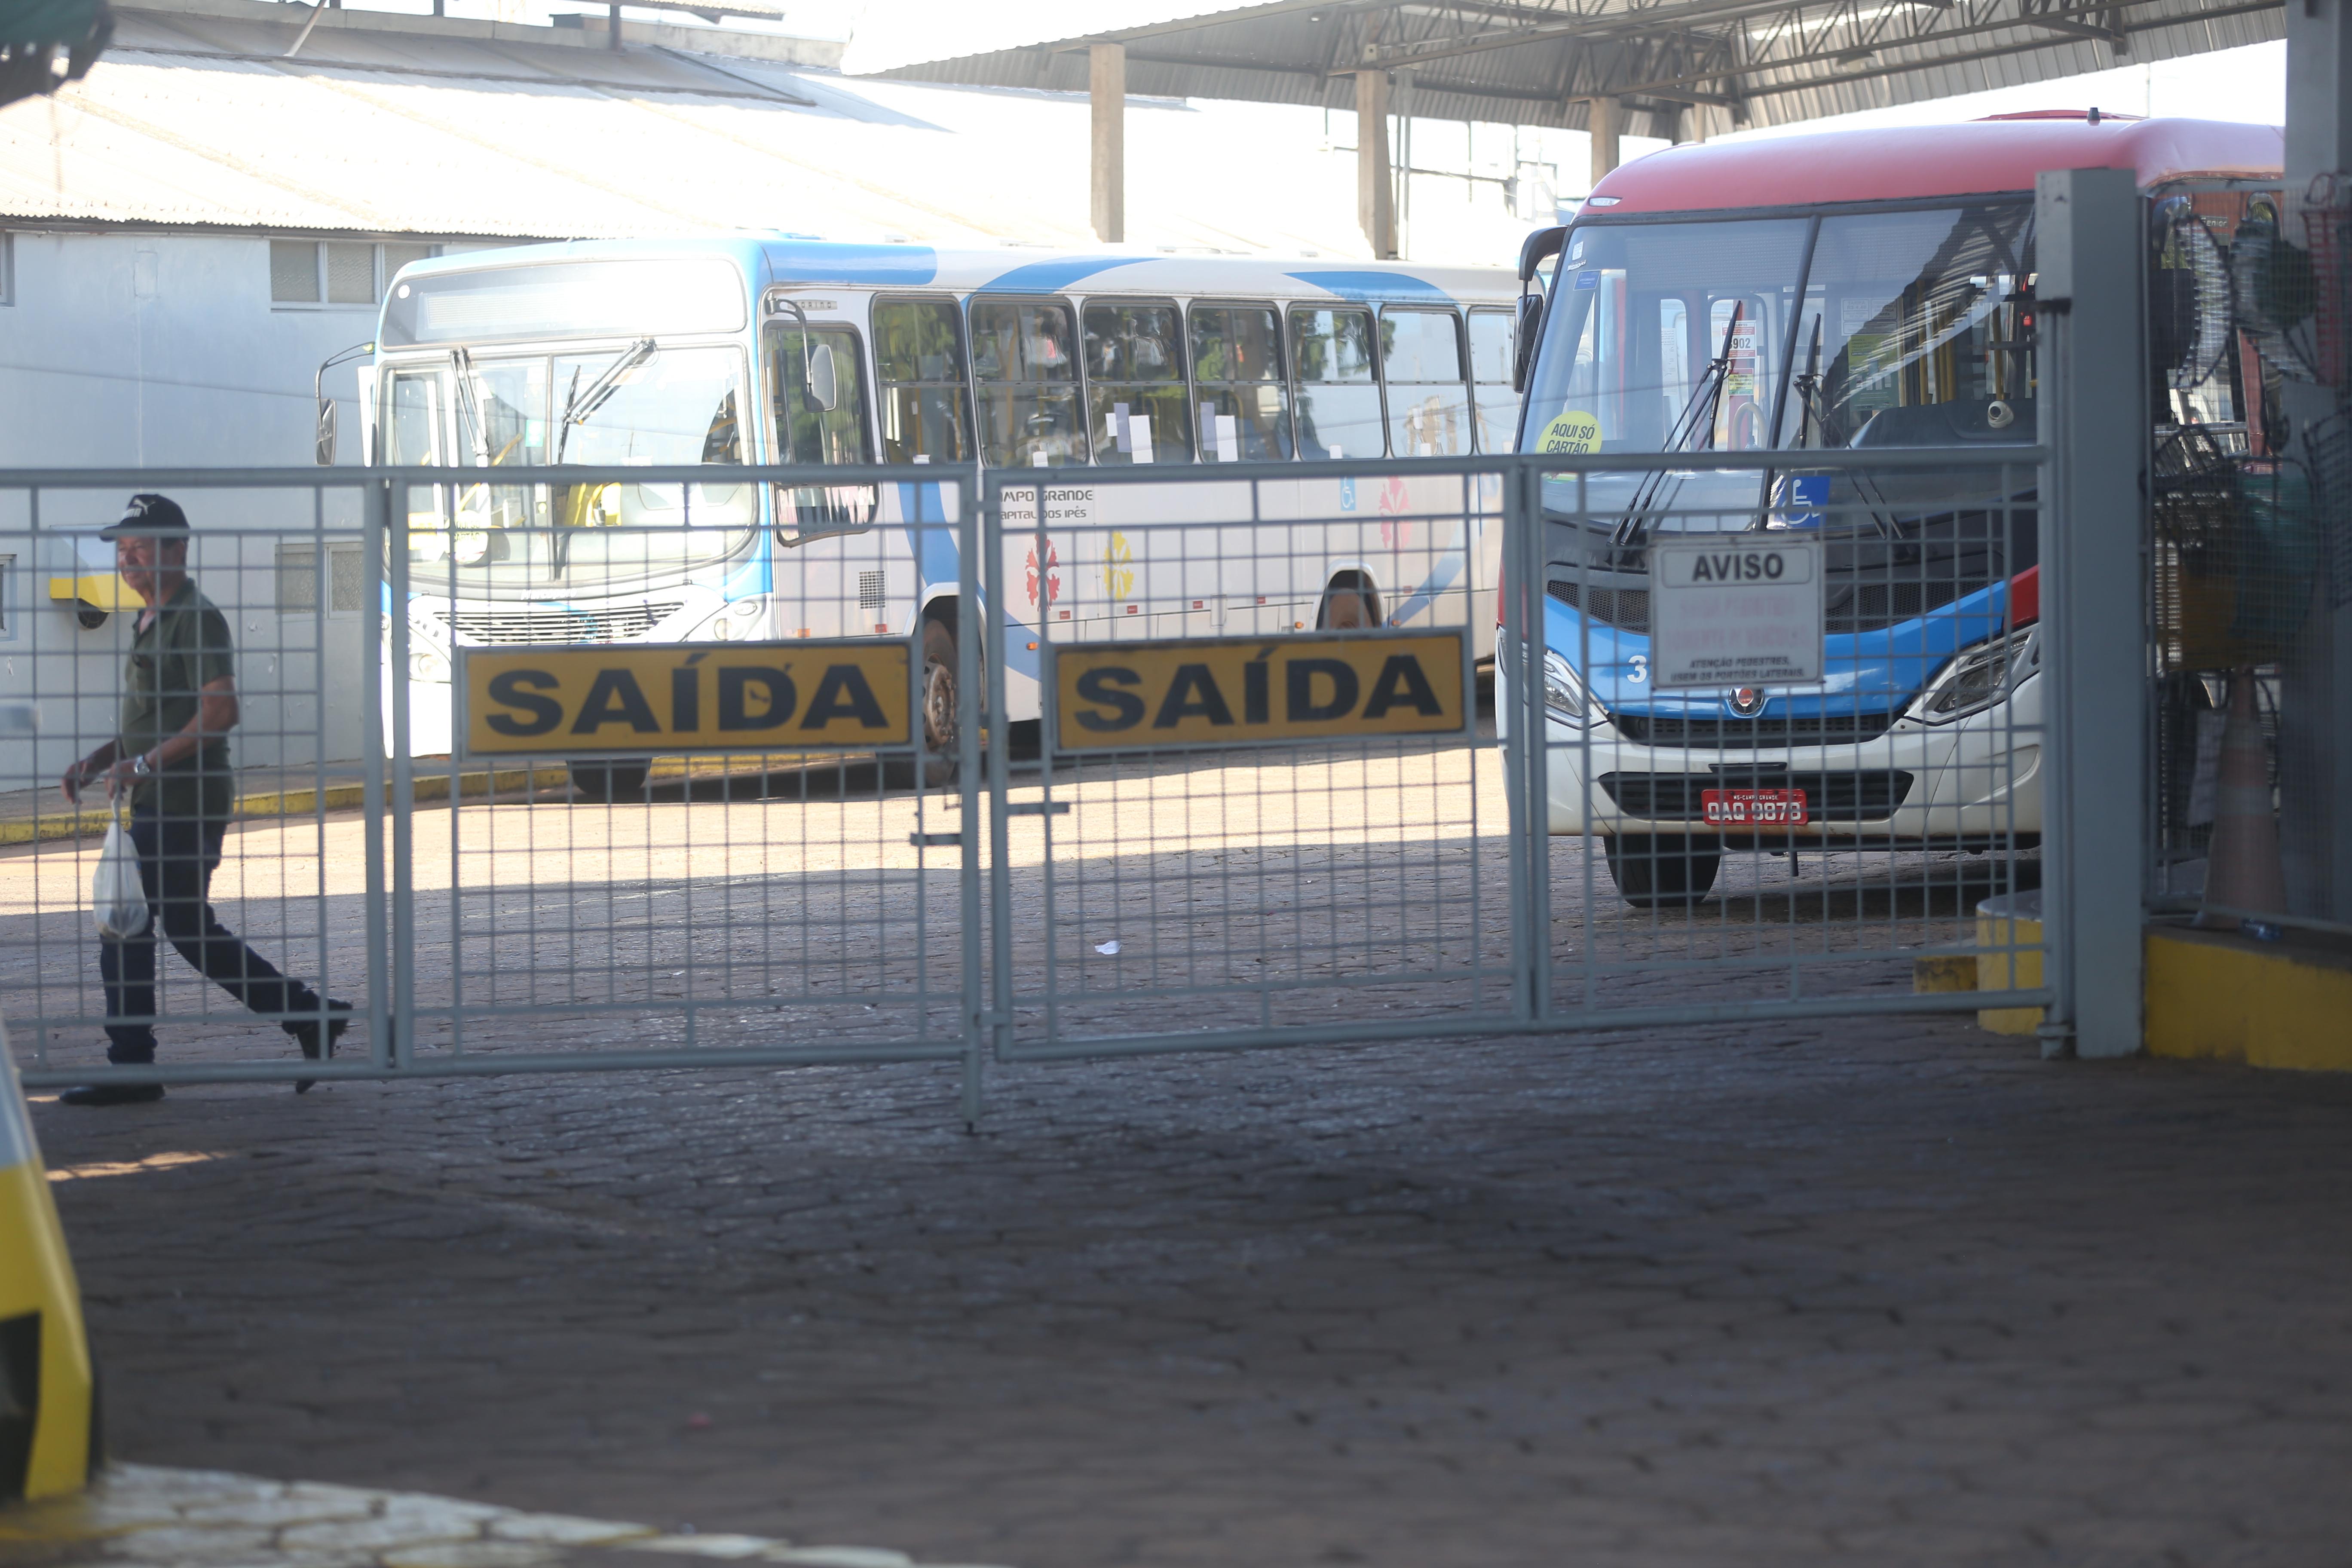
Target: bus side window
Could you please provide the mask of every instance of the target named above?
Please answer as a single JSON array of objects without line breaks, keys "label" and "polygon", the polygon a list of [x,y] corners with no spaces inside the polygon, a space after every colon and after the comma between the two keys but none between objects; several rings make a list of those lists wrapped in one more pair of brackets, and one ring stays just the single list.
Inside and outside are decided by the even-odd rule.
[{"label": "bus side window", "polygon": [[[802,327],[793,321],[771,322],[766,338],[769,390],[779,462],[793,464],[856,465],[871,461],[859,342],[854,330],[835,326]],[[779,531],[789,542],[815,534],[865,527],[873,521],[877,498],[872,486],[776,487],[775,502]],[[828,351],[833,364],[833,407],[821,407],[810,392],[808,365],[820,348]]]},{"label": "bus side window", "polygon": [[971,458],[969,390],[960,312],[952,300],[925,299],[877,300],[873,315],[880,401],[883,460],[887,463],[965,463]]},{"label": "bus side window", "polygon": [[1191,312],[1191,338],[1203,459],[1211,461],[1289,461],[1293,453],[1288,405],[1281,358],[1281,337],[1277,314],[1271,306],[1195,306]]},{"label": "bus side window", "polygon": [[984,461],[994,466],[1059,466],[1087,461],[1087,442],[1080,416],[1075,325],[1071,307],[1063,301],[979,298],[971,304],[974,374],[980,398],[979,413]]},{"label": "bus side window", "polygon": [[1102,301],[1087,303],[1084,312],[1088,412],[1097,462],[1107,464],[1187,463],[1192,458],[1192,422],[1186,396],[1182,336],[1176,307],[1171,304]]},{"label": "bus side window", "polygon": [[1512,450],[1521,400],[1511,385],[1514,346],[1514,311],[1477,307],[1469,311],[1467,320],[1474,394],[1477,451],[1497,453]]},{"label": "bus side window", "polygon": [[1376,378],[1372,314],[1367,308],[1294,309],[1291,319],[1299,445],[1302,456],[1309,459],[1339,458],[1379,458],[1385,452],[1381,390]]},{"label": "bus side window", "polygon": [[1382,371],[1388,387],[1390,450],[1398,457],[1449,457],[1467,453],[1471,444],[1468,391],[1465,381],[1459,321],[1451,310],[1384,308],[1381,320]]}]

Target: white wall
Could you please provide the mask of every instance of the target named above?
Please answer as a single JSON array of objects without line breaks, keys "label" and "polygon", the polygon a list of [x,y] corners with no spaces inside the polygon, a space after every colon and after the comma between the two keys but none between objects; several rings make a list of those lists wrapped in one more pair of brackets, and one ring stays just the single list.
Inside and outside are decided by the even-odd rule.
[{"label": "white wall", "polygon": [[[127,475],[88,491],[43,491],[37,529],[27,492],[6,480],[6,468],[311,467],[312,375],[323,358],[374,334],[373,307],[276,307],[269,299],[269,239],[260,237],[132,233],[67,234],[14,230],[14,303],[0,307],[0,556],[12,556],[5,633],[0,633],[0,698],[38,700],[44,731],[34,754],[0,760],[0,791],[53,779],[70,757],[110,736],[130,616],[89,631],[47,597],[47,578],[75,572],[76,535],[119,515],[126,495],[150,487]],[[359,615],[279,614],[276,569],[281,545],[301,542],[318,515],[348,539],[359,515],[353,493],[173,490],[200,535],[192,560],[203,589],[233,617],[246,714],[232,749],[240,766],[358,758],[363,734]],[[347,365],[330,374],[342,398],[343,464],[358,462],[354,369]]]}]

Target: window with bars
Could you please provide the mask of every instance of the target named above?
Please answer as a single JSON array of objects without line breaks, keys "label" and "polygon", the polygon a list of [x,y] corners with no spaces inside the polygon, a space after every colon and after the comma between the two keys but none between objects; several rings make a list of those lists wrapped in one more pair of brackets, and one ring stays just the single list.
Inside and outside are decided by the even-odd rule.
[{"label": "window with bars", "polygon": [[383,286],[405,265],[437,254],[438,247],[430,244],[325,240],[274,240],[270,242],[270,289],[273,305],[330,308],[373,306],[382,299]]},{"label": "window with bars", "polygon": [[[280,545],[277,557],[277,604],[280,614],[310,614],[318,610],[320,584],[318,546],[311,543]],[[338,543],[328,545],[327,584],[329,613],[358,613],[363,606],[365,582],[360,544]]]}]

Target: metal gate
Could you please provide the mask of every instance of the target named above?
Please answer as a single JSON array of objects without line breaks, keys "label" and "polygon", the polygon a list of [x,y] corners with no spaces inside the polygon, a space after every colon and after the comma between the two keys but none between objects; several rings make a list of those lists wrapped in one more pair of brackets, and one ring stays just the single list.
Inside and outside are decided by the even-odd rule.
[{"label": "metal gate", "polygon": [[[2053,679],[2021,589],[2044,455],[2019,445],[1979,454],[1905,452],[1709,455],[1660,479],[1656,458],[1532,457],[1059,470],[651,468],[481,476],[438,469],[0,475],[10,679],[44,724],[7,785],[28,793],[110,728],[130,614],[93,535],[130,489],[177,491],[196,522],[194,576],[236,628],[239,800],[211,892],[228,926],[290,975],[354,1006],[357,1032],[335,1062],[308,1062],[264,1025],[324,1021],[323,1002],[264,1019],[170,960],[152,1016],[166,1032],[162,1065],[110,1068],[125,1080],[181,1082],[913,1059],[957,1059],[974,1115],[983,1062],[1851,1013],[2033,1012],[2050,1003],[2032,891],[2040,792],[2063,762],[2033,700]],[[0,871],[0,994],[37,1086],[89,1079],[107,1011],[86,900],[101,819],[19,795]],[[1663,681],[1649,556],[1677,541],[1730,539],[1812,554],[1822,569],[1827,668],[1811,679],[1728,692]],[[1978,992],[1913,991],[1919,959],[1973,952]],[[753,591],[730,542],[775,529],[773,563]],[[868,726],[840,672],[856,666],[874,702]]]}]

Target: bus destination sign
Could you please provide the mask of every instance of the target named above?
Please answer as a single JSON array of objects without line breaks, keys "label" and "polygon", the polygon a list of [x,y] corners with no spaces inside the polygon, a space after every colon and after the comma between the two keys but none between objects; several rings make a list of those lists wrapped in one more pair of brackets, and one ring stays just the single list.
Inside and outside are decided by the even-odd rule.
[{"label": "bus destination sign", "polygon": [[695,753],[698,752],[899,748],[914,743],[910,647],[906,640],[876,638],[753,643],[459,648],[456,688],[461,706],[456,727],[467,758]]},{"label": "bus destination sign", "polygon": [[1748,534],[1656,542],[1652,547],[1652,679],[1658,689],[1783,687],[1816,683],[1823,678],[1823,578],[1821,543],[1815,541],[1780,541]]},{"label": "bus destination sign", "polygon": [[1362,739],[1369,736],[1444,735],[1467,732],[1474,711],[1467,684],[1470,662],[1464,631],[1431,634],[1382,632],[1049,645],[1054,746],[1061,752],[1100,752]]}]

